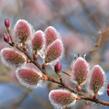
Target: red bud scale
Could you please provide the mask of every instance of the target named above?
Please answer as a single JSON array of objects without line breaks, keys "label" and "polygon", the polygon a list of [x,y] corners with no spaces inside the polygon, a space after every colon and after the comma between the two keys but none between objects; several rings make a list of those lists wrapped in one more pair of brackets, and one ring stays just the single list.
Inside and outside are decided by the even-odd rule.
[{"label": "red bud scale", "polygon": [[9,28],[10,26],[10,21],[7,17],[7,19],[5,19],[4,23],[6,28]]},{"label": "red bud scale", "polygon": [[9,43],[10,37],[9,39],[9,35],[5,34],[3,36],[5,42]]},{"label": "red bud scale", "polygon": [[56,73],[60,73],[62,70],[62,66],[60,62],[57,62],[55,66],[54,65],[54,69]]}]

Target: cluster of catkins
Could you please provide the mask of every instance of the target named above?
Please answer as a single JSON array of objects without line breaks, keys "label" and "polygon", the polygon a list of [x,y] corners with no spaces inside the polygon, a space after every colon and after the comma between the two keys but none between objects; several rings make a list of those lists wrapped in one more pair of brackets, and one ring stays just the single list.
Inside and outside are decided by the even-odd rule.
[{"label": "cluster of catkins", "polygon": [[[39,57],[43,60],[42,64],[47,65],[51,65],[56,73],[61,73],[62,71],[62,67],[59,61],[60,61],[61,58],[63,54],[64,50],[63,44],[59,34],[55,28],[51,26],[47,27],[44,32],[40,30],[39,30],[35,32],[32,27],[26,20],[22,19],[18,20],[14,27],[13,31],[10,34],[9,30],[10,26],[10,22],[7,18],[5,21],[5,26],[7,30],[7,31],[4,35],[4,40],[9,44],[14,46],[3,48],[0,52],[0,56],[3,63],[9,67],[13,68],[14,66],[16,69],[16,76],[18,80],[21,84],[30,88],[36,88],[41,79],[42,81],[43,79],[43,75],[44,75],[40,69],[36,66],[34,68],[31,64],[30,66],[31,61],[28,61],[27,53],[30,56],[33,61],[37,61],[38,56]],[[82,90],[86,85],[87,89],[88,90],[86,90],[89,95],[93,97],[98,95],[102,93],[105,86],[106,76],[105,78],[105,73],[102,68],[98,65],[90,66],[88,62],[82,57],[80,56],[72,62],[71,69],[72,67],[71,73],[69,77],[69,80],[73,82],[77,87],[76,91],[78,92]],[[49,92],[49,99],[52,104],[57,107],[62,107],[69,106],[75,103],[78,98],[79,100],[79,95],[71,92],[72,91],[70,91],[66,89],[63,88],[59,89],[55,89]],[[19,52],[18,47],[21,49]],[[25,52],[20,52],[23,50]]]}]

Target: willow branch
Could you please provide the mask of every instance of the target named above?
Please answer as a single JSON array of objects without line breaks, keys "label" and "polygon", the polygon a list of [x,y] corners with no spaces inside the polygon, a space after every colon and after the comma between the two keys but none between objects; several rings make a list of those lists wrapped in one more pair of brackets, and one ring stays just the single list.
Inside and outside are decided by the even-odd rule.
[{"label": "willow branch", "polygon": [[[43,70],[41,66],[33,60],[31,58],[26,52],[22,51],[19,47],[12,45],[10,46],[15,47],[17,48],[15,49],[17,49],[26,55],[26,56],[30,61],[32,63],[36,66],[43,72],[44,72],[43,76],[44,75],[46,79],[44,80],[49,81],[51,82],[59,85],[63,87],[64,88],[65,88],[74,93],[77,93],[76,91],[72,89],[67,86],[62,82],[58,81],[51,77],[49,77],[46,73],[45,75],[45,70]],[[109,106],[109,102],[108,101],[104,101],[96,98],[88,97],[87,97],[84,95],[80,96],[82,95],[78,95],[80,98],[82,100],[94,102],[105,106]],[[62,71],[66,74],[67,74],[69,73]],[[80,93],[78,93],[78,94],[79,94]]]},{"label": "willow branch", "polygon": [[[99,99],[87,96],[86,95],[84,92],[82,96],[81,93],[82,92],[76,93],[78,92],[70,88],[62,82],[55,79],[47,75],[48,74],[44,72],[46,72],[45,68],[44,68],[36,62],[33,60],[32,60],[31,56],[29,56],[27,52],[14,44],[13,42],[13,44],[9,43],[10,46],[13,47],[14,47],[21,52],[28,58],[26,59],[29,59],[31,63],[32,63],[42,71],[44,79],[43,77],[43,80],[52,82],[53,83],[57,84],[63,87],[64,88],[65,88],[74,93],[78,94],[78,96],[81,100],[89,101],[97,103],[105,106],[109,106],[109,102],[108,101],[104,101]],[[66,74],[67,74],[69,73],[62,71]]]},{"label": "willow branch", "polygon": [[108,101],[104,101],[96,98],[96,99],[89,97],[84,97],[84,96],[79,99],[82,99],[88,101],[94,102],[98,104],[104,105],[105,106],[109,106],[109,102]]}]

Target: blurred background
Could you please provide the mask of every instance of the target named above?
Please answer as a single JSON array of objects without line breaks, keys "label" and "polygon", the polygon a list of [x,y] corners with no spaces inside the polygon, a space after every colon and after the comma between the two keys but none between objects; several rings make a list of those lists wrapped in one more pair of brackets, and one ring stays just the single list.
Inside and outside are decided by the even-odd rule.
[{"label": "blurred background", "polygon": [[[65,54],[63,60],[62,59],[63,68],[65,69],[69,68],[70,65],[73,59],[75,54],[79,54],[78,53],[82,55],[86,54],[86,58],[92,65],[95,64],[100,64],[104,69],[106,73],[107,77],[107,81],[108,83],[109,71],[109,40],[108,42],[109,36],[109,0],[0,0],[0,49],[6,46],[7,46],[3,41],[2,37],[5,29],[4,26],[4,21],[5,17],[10,19],[12,24],[12,28],[17,20],[22,18],[25,19],[32,24],[35,30],[41,29],[44,30],[48,26],[53,26],[60,32],[62,39],[64,43],[65,50]],[[0,109],[54,109],[54,108],[50,103],[48,99],[48,95],[50,88],[51,90],[54,86],[54,85],[50,83],[44,83],[43,86],[33,90],[32,92],[28,89],[26,88],[21,86],[17,81],[14,75],[15,69],[10,69],[6,67],[0,62]],[[109,107],[101,106],[101,105],[88,102],[85,102],[81,101],[71,108],[74,109],[109,109]],[[109,97],[108,97],[105,92],[104,95],[100,96],[101,99],[108,100],[109,102]]]}]

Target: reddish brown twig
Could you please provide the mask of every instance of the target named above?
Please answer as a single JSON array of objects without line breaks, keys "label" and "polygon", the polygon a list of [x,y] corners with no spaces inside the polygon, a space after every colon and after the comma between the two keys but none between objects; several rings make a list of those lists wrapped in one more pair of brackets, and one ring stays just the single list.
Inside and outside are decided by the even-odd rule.
[{"label": "reddish brown twig", "polygon": [[[28,56],[28,52],[24,49],[23,49],[12,42],[13,43],[8,43],[10,46],[15,48],[21,52],[26,56],[29,61],[30,59],[30,63],[32,63],[37,67],[38,67],[43,74],[43,77],[41,79],[45,81],[49,81],[56,84],[60,85],[62,87],[67,89],[73,93],[79,94],[78,95],[78,96],[80,99],[81,100],[89,101],[104,105],[105,106],[109,106],[109,102],[108,101],[104,101],[97,98],[95,98],[91,96],[86,96],[86,94],[84,93],[78,92],[77,90],[70,88],[66,85],[65,84],[64,82],[60,81],[57,80],[52,77],[49,76],[46,72],[46,70],[44,64],[41,65],[39,64],[35,61],[33,59],[29,54]],[[62,71],[69,76],[71,75],[67,74],[69,73]]]}]

